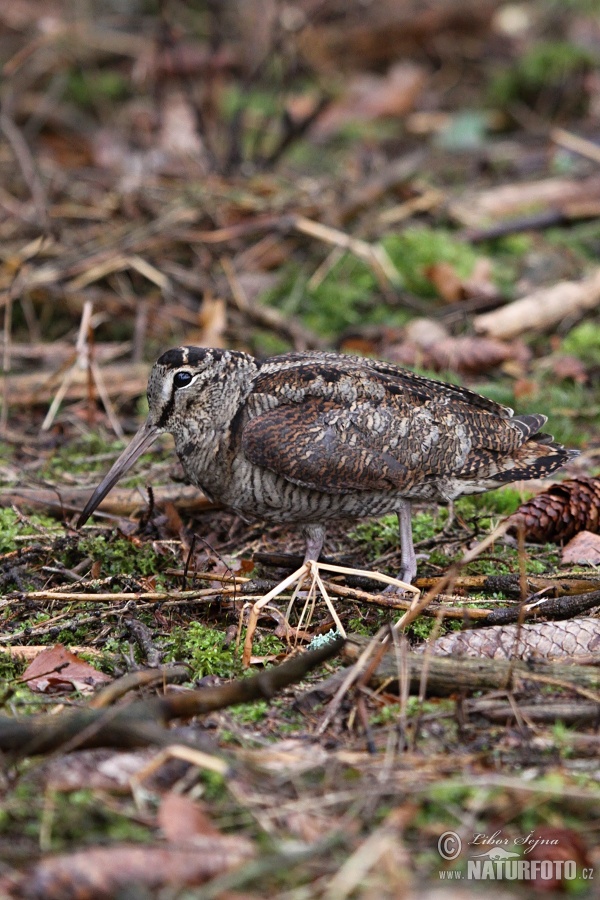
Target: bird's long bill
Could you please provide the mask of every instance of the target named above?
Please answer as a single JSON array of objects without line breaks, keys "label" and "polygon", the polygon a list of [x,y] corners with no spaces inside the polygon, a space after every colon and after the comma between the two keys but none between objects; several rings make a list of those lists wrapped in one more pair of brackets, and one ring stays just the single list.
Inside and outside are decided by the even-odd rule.
[{"label": "bird's long bill", "polygon": [[159,429],[153,424],[147,420],[139,429],[128,446],[118,458],[109,471],[95,490],[86,504],[77,522],[78,527],[82,526],[117,482],[129,469],[141,455],[154,441],[160,433]]}]

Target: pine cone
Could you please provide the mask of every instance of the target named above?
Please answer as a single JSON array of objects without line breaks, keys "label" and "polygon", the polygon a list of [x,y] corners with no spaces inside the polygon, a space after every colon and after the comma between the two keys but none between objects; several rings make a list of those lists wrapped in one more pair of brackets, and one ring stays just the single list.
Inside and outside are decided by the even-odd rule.
[{"label": "pine cone", "polygon": [[553,485],[548,489],[522,505],[507,521],[511,523],[507,533],[516,535],[520,526],[525,528],[525,538],[528,542],[539,543],[553,542],[558,543],[565,543],[577,533],[585,530],[600,534],[600,477],[590,478],[582,476]]},{"label": "pine cone", "polygon": [[[600,620],[592,617],[581,617],[568,620],[530,623],[497,627],[486,627],[460,632],[454,632],[434,641],[431,649],[434,655],[450,655],[458,657],[486,657],[496,659],[518,659],[533,656],[543,658],[566,656],[588,656],[597,652],[600,647]],[[425,653],[426,645],[416,651]]]}]

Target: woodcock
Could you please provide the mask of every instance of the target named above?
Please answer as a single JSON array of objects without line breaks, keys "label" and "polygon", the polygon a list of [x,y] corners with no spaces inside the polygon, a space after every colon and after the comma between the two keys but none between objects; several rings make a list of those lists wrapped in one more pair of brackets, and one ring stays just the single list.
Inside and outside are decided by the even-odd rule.
[{"label": "woodcock", "polygon": [[81,527],[118,480],[163,431],[173,434],[177,454],[189,479],[207,495],[247,519],[300,524],[306,538],[306,559],[319,559],[328,520],[398,513],[401,550],[401,580],[411,582],[417,572],[411,525],[411,501],[450,502],[462,494],[482,492],[510,482],[547,476],[577,454],[554,442],[552,436],[541,431],[547,416],[536,414],[514,416],[513,411],[464,388],[431,380],[382,361],[327,352],[289,353],[260,361],[242,352],[188,346],[169,350],[156,361],[148,382],[149,413],[146,421],[93,493],[78,520]]}]

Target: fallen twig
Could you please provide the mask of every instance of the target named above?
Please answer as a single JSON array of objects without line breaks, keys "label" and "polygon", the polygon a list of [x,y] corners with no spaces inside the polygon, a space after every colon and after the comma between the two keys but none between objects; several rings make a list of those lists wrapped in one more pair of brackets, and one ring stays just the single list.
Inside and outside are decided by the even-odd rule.
[{"label": "fallen twig", "polygon": [[[577,665],[566,665],[564,660],[558,663],[532,658],[525,661],[519,660],[443,657],[411,652],[406,655],[411,691],[418,691],[423,668],[428,668],[427,695],[446,695],[456,693],[470,693],[480,690],[514,689],[526,681],[551,684],[573,691],[600,704],[600,672],[589,667]],[[382,661],[372,679],[376,684],[397,681],[398,673],[395,659],[388,654]],[[353,635],[348,638],[342,654],[347,661],[353,663],[358,661],[368,644],[368,638]]]},{"label": "fallen twig", "polygon": [[45,715],[18,720],[0,715],[0,749],[22,756],[52,752],[102,746],[133,747],[154,744],[164,746],[172,742],[173,736],[165,727],[171,719],[188,718],[232,705],[271,697],[279,690],[302,679],[308,671],[337,654],[343,645],[343,639],[338,638],[317,649],[293,657],[280,665],[263,671],[251,678],[245,678],[220,686],[133,702],[129,705],[103,710],[88,707],[53,715]]}]

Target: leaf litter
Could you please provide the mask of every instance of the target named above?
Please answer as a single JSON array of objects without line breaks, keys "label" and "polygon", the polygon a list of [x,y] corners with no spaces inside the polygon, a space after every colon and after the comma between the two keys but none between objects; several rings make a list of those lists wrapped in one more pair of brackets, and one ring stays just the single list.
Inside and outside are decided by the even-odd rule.
[{"label": "leaf litter", "polygon": [[[0,890],[10,896],[111,896],[136,884],[151,892],[194,885],[199,897],[257,890],[260,896],[394,897],[440,883],[439,835],[456,830],[467,848],[454,867],[465,870],[475,834],[499,835],[518,848],[525,835],[554,838],[542,860],[571,853],[580,872],[596,867],[598,655],[593,645],[600,586],[591,546],[564,548],[560,570],[557,544],[597,531],[598,398],[597,181],[593,141],[598,88],[576,43],[590,26],[589,13],[576,3],[546,27],[529,19],[524,43],[509,29],[509,11],[447,6],[424,18],[400,4],[349,4],[343,13],[327,4],[251,4],[254,16],[175,4],[160,17],[126,10],[73,20],[61,1],[44,10],[24,0],[0,10],[3,74],[0,156],[0,301],[4,316],[1,456],[0,660],[3,666]],[[331,346],[386,358],[464,383],[524,413],[538,402],[558,439],[583,451],[559,485],[532,485],[459,502],[445,530],[436,510],[418,511],[424,553],[417,582],[419,617],[400,632],[389,627],[416,603],[404,594],[380,594],[371,573],[398,571],[396,540],[385,523],[349,535],[344,525],[332,530],[315,595],[279,602],[274,593],[301,562],[297,535],[241,523],[188,487],[169,445],[106,499],[95,525],[79,535],[72,524],[95,478],[116,456],[114,437],[133,432],[142,413],[149,362],[168,346],[184,342],[246,349],[258,355]],[[284,661],[311,643],[334,655],[321,668],[278,681]],[[247,662],[268,677],[251,704],[241,664],[244,642]],[[25,660],[69,692],[36,694]],[[506,53],[521,61],[500,94],[489,65],[506,66]],[[540,39],[554,28],[572,34],[574,53]],[[508,660],[483,659],[499,635],[508,641]],[[326,648],[336,628],[351,636],[343,652]],[[526,640],[555,626],[549,652]],[[457,640],[476,654],[474,670],[457,652]],[[547,84],[534,78],[539,58],[549,64]],[[113,680],[88,699],[89,679]],[[348,669],[357,645],[361,666]],[[555,635],[566,634],[559,660]],[[190,712],[194,690],[203,710]],[[432,655],[447,641],[449,657]]]}]

